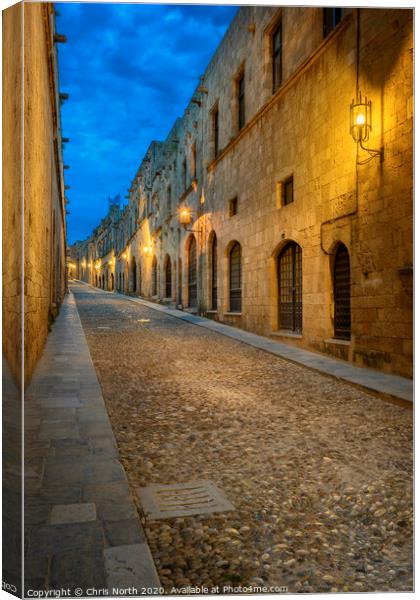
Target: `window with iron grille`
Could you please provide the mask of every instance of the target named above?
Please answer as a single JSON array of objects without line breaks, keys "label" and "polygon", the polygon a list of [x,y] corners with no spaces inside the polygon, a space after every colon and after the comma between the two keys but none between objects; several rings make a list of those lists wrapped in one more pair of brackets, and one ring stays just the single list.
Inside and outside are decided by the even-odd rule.
[{"label": "window with iron grille", "polygon": [[245,124],[245,77],[243,72],[239,78],[237,84],[237,91],[238,113],[238,128],[241,129]]},{"label": "window with iron grille", "polygon": [[167,212],[170,213],[171,213],[172,205],[172,190],[170,184],[167,188]]},{"label": "window with iron grille", "polygon": [[182,260],[180,257],[178,260],[178,302],[181,306],[182,302]]},{"label": "window with iron grille", "polygon": [[211,249],[211,310],[217,310],[217,238],[215,234],[213,237]]},{"label": "window with iron grille", "polygon": [[348,251],[344,244],[340,244],[336,252],[334,260],[334,337],[338,339],[350,340],[351,336],[351,311],[350,288],[350,260]]},{"label": "window with iron grille", "polygon": [[282,27],[280,23],[273,32],[272,37],[272,57],[273,79],[273,93],[280,87],[282,80]]},{"label": "window with iron grille", "polygon": [[343,17],[343,8],[339,7],[324,7],[323,10],[323,31],[324,37],[328,36],[335,28],[341,21]]},{"label": "window with iron grille", "polygon": [[279,296],[279,328],[297,333],[302,332],[302,251],[299,245],[294,242],[290,242],[283,250],[278,257],[278,274]]},{"label": "window with iron grille", "polygon": [[231,249],[229,257],[229,280],[230,302],[230,312],[241,312],[242,281],[241,268],[241,246],[237,241]]},{"label": "window with iron grille", "polygon": [[137,279],[136,274],[137,276],[136,265],[136,261],[134,255],[132,258],[132,263],[131,267],[132,271],[132,292],[136,292],[137,290]]},{"label": "window with iron grille", "polygon": [[138,271],[138,292],[140,296],[142,293],[142,272],[140,259],[139,258]]},{"label": "window with iron grille", "polygon": [[157,289],[157,260],[156,256],[153,257],[152,268],[152,296],[156,296],[158,292]]},{"label": "window with iron grille", "polygon": [[192,308],[197,307],[197,248],[196,241],[195,237],[192,237],[190,243],[188,253],[188,306]]},{"label": "window with iron grille", "polygon": [[171,298],[172,296],[172,275],[171,260],[169,256],[167,256],[165,267],[165,297],[167,298]]},{"label": "window with iron grille", "polygon": [[283,206],[287,205],[293,202],[294,201],[293,186],[293,176],[291,176],[283,182],[283,184],[282,189],[283,187],[282,202]]}]

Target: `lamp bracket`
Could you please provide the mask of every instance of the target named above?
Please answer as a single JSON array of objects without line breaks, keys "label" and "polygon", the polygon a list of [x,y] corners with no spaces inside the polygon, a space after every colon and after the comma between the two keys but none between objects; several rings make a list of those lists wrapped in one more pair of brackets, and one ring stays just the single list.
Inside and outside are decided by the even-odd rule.
[{"label": "lamp bracket", "polygon": [[357,161],[357,165],[362,165],[367,163],[378,155],[380,158],[380,162],[383,162],[384,158],[384,150],[382,146],[380,149],[374,149],[368,148],[363,145],[362,141],[359,141],[360,148],[369,153],[369,158],[362,160]]}]

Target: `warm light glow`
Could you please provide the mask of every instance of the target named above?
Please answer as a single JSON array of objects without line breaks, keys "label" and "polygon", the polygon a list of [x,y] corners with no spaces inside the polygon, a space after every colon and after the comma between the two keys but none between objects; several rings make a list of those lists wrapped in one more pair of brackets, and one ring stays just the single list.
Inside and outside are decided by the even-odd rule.
[{"label": "warm light glow", "polygon": [[127,252],[124,252],[122,255],[123,260],[124,259],[127,259]]},{"label": "warm light glow", "polygon": [[152,246],[149,244],[150,245],[145,245],[143,248],[143,253],[147,255],[152,254],[153,250]]},{"label": "warm light glow", "polygon": [[183,225],[188,225],[191,221],[191,213],[189,208],[185,207],[184,207],[180,209],[179,216],[180,223]]},{"label": "warm light glow", "polygon": [[354,140],[359,144],[368,140],[371,128],[371,101],[368,101],[367,96],[363,99],[360,92],[356,102],[353,98],[350,108],[350,132]]},{"label": "warm light glow", "polygon": [[365,124],[365,115],[362,113],[358,113],[356,117],[356,124],[360,126],[366,125]]}]

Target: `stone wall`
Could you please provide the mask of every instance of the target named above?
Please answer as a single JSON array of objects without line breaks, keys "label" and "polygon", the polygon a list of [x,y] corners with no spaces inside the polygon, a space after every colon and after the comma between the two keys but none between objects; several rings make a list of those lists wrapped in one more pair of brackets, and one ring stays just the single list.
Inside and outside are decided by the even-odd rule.
[{"label": "stone wall", "polygon": [[[3,90],[4,95],[3,116],[3,350],[16,381],[21,384],[21,292],[22,261],[24,270],[25,383],[28,381],[45,342],[49,324],[56,314],[65,292],[65,221],[59,112],[57,64],[53,40],[54,30],[54,16],[52,3],[25,3],[6,9],[3,14],[3,66]],[[23,62],[24,104],[22,108],[22,62]],[[24,150],[21,145],[22,135],[22,109],[23,107]],[[22,248],[22,205],[24,213],[23,225],[24,243]],[[22,36],[24,32],[24,62],[22,58]]]},{"label": "stone wall", "polygon": [[21,286],[22,270],[22,225],[21,163],[22,149],[22,124],[21,120],[22,88],[22,48],[21,44],[22,32],[22,4],[18,4],[3,12],[3,104],[2,115],[3,131],[2,186],[2,331],[3,355],[16,382],[21,381],[21,362],[22,358],[21,345],[22,334],[21,325],[22,290]]},{"label": "stone wall", "polygon": [[22,355],[22,265],[22,226],[21,162],[22,150],[21,104],[22,100],[22,48],[21,44],[23,4],[17,4],[3,12],[2,30],[3,34],[3,72],[2,87],[3,91],[2,122],[3,129],[2,170],[2,343],[3,352],[2,373],[2,455],[3,459],[2,514],[3,561],[2,572],[3,588],[21,597],[22,563],[22,517],[21,513],[22,499],[21,487],[22,461],[22,402],[21,391],[22,371],[21,367]]},{"label": "stone wall", "polygon": [[[412,10],[400,9],[344,9],[342,21],[324,38],[322,8],[241,7],[204,74],[182,118],[178,119],[165,142],[153,142],[131,186],[129,204],[119,224],[126,234],[115,251],[115,271],[128,277],[135,258],[137,288],[126,286],[124,291],[189,308],[188,251],[193,236],[197,245],[197,312],[266,336],[382,370],[408,376],[412,374],[412,49]],[[281,330],[279,319],[278,256],[290,241],[296,242],[302,250],[302,331]],[[350,256],[351,338],[345,341],[334,337],[333,265],[340,243],[345,245]],[[366,147],[383,150],[384,159],[371,155],[356,144],[349,132],[349,109],[358,89],[372,101],[372,130]],[[236,240],[242,249],[242,311],[229,310],[229,252]],[[282,85],[272,92],[272,33],[281,21],[283,38]],[[210,244],[217,235],[217,310],[211,310],[211,267]],[[242,73],[245,81],[245,125],[239,132],[237,86]],[[285,206],[281,199],[282,186],[293,175],[293,202]],[[187,205],[193,218],[189,227],[180,226],[178,210]],[[171,258],[171,298],[166,298],[165,266]],[[219,153],[215,157],[214,108],[219,114]],[[137,231],[127,233],[132,213],[137,215]],[[230,214],[230,202],[237,201],[237,214]],[[157,289],[151,284],[154,276],[158,279]],[[167,199],[170,185],[173,200]]]}]

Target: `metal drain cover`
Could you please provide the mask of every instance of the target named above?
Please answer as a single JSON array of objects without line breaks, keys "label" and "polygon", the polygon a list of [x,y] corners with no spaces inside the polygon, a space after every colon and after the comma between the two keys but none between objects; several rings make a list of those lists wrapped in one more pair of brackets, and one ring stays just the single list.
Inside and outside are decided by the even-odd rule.
[{"label": "metal drain cover", "polygon": [[137,490],[146,518],[153,520],[210,513],[230,511],[235,510],[233,505],[229,502],[212,482],[208,480],[194,482],[170,485],[152,484]]}]

